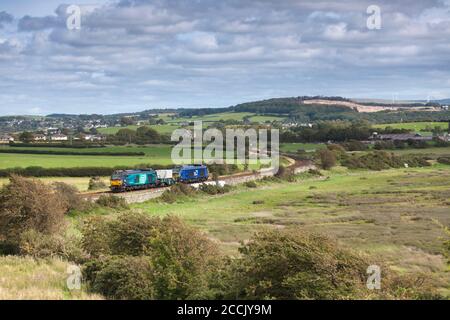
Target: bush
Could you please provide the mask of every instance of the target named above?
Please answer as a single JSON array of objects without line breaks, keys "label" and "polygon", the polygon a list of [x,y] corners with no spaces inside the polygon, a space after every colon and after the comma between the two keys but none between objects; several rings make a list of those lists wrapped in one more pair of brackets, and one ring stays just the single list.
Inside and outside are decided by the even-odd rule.
[{"label": "bush", "polygon": [[147,215],[138,213],[129,213],[119,216],[117,219],[111,226],[111,235],[109,239],[110,247],[110,253],[113,255],[121,255],[138,256],[146,254],[148,252],[151,245],[149,239],[153,236],[155,232],[161,225],[161,221],[158,219],[154,219]]},{"label": "bush", "polygon": [[244,185],[249,188],[257,188],[257,185],[255,181],[248,181],[247,183],[246,181]]},{"label": "bush", "polygon": [[334,152],[327,149],[322,149],[324,150],[320,150],[317,152],[321,167],[325,170],[328,170],[335,166],[337,161],[336,156],[336,154]]},{"label": "bush", "polygon": [[92,257],[98,257],[103,255],[107,255],[111,253],[111,247],[110,242],[112,237],[111,222],[107,218],[98,216],[94,216],[88,218],[84,220],[81,228],[82,238],[81,245],[83,249],[86,253]]},{"label": "bush", "polygon": [[163,193],[159,199],[160,201],[168,203],[173,203],[177,201],[182,200],[188,197],[191,197],[197,194],[197,190],[190,186],[186,184],[177,184],[172,186],[171,187],[171,188],[163,192]]},{"label": "bush", "polygon": [[343,166],[345,166],[351,169],[359,169],[382,170],[393,168],[402,168],[406,164],[410,167],[422,167],[430,165],[425,158],[417,156],[410,155],[400,156],[396,156],[395,154],[384,151],[375,151],[375,152],[360,156],[358,155],[353,155],[343,158],[341,162]]},{"label": "bush", "polygon": [[251,299],[259,300],[266,299],[343,299],[353,297],[364,287],[366,276],[365,272],[368,265],[360,256],[340,248],[332,241],[322,236],[291,230],[265,231],[256,234],[249,243],[239,248],[243,258],[234,261],[230,268],[233,280],[228,288],[229,292],[224,298]]},{"label": "bush", "polygon": [[116,209],[125,209],[129,207],[125,199],[124,198],[112,195],[102,195],[97,199],[96,203],[101,206]]},{"label": "bush", "polygon": [[90,285],[89,288],[92,291],[101,293],[106,297],[112,299],[141,300],[149,300],[155,298],[153,283],[154,276],[150,260],[146,257],[114,256],[88,262],[85,266],[84,274]]},{"label": "bush", "polygon": [[84,210],[89,207],[89,203],[85,200],[82,197],[79,193],[76,187],[67,184],[62,182],[55,182],[52,186],[59,196],[61,200],[64,204],[68,211],[75,210]]},{"label": "bush", "polygon": [[211,195],[224,194],[230,192],[232,188],[230,185],[224,185],[223,187],[218,185],[208,184],[202,184],[199,186],[199,190],[207,194]]},{"label": "bush", "polygon": [[[114,220],[108,220],[98,217],[89,221],[83,229],[83,246],[93,259],[84,266],[84,272],[92,290],[104,294],[109,297],[124,299],[191,299],[212,297],[209,286],[209,280],[217,266],[218,260],[218,251],[216,245],[204,235],[188,226],[177,218],[169,217],[162,219],[149,217],[143,214],[125,214]],[[135,283],[139,281],[143,282],[139,286]],[[127,270],[130,270],[130,277],[127,276]]]},{"label": "bush", "polygon": [[19,247],[19,254],[25,256],[29,256],[37,258],[59,257],[69,261],[78,262],[86,261],[86,254],[81,250],[80,239],[58,234],[48,235],[31,230],[21,233],[21,237]]},{"label": "bush", "polygon": [[100,177],[96,176],[97,177],[92,177],[89,181],[88,191],[89,190],[98,190],[107,188],[107,185],[102,181]]},{"label": "bush", "polygon": [[438,163],[450,165],[450,157],[440,157],[437,159]]},{"label": "bush", "polygon": [[349,141],[342,143],[343,148],[348,151],[364,151],[368,149],[368,145],[363,143],[363,142],[356,140],[349,140]]},{"label": "bush", "polygon": [[11,176],[9,184],[3,187],[0,191],[0,241],[8,243],[13,247],[18,247],[20,243],[22,234],[30,230],[47,235],[51,235],[61,232],[64,226],[64,215],[67,210],[66,204],[50,187],[39,181],[16,176]]}]

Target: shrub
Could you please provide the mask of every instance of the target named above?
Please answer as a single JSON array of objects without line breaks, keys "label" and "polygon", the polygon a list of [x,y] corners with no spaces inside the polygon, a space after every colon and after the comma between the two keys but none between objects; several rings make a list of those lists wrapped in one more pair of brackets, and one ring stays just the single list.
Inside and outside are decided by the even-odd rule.
[{"label": "shrub", "polygon": [[396,156],[395,154],[384,151],[377,151],[361,156],[357,155],[353,155],[345,157],[341,162],[341,164],[351,169],[362,169],[379,170],[383,170],[391,168],[402,168],[406,164],[410,167],[422,167],[430,165],[425,158],[411,155],[400,156]]},{"label": "shrub", "polygon": [[84,220],[81,228],[82,238],[81,245],[88,255],[95,257],[111,254],[111,243],[110,243],[112,236],[111,221],[104,217],[98,216],[94,216],[88,218]]},{"label": "shrub", "polygon": [[35,230],[30,230],[21,234],[21,237],[19,247],[19,254],[22,255],[37,258],[59,257],[68,260],[68,261],[79,262],[85,261],[87,255],[82,251],[79,239],[72,236],[70,237],[66,235],[56,234],[49,235],[34,231]]},{"label": "shrub", "polygon": [[348,151],[364,151],[368,149],[368,145],[363,143],[363,142],[356,140],[349,140],[349,141],[342,143],[343,148]]},{"label": "shrub", "polygon": [[90,204],[85,200],[82,197],[79,193],[76,187],[67,184],[62,182],[56,182],[52,184],[54,189],[57,192],[61,200],[64,204],[68,211],[75,210],[85,210]]},{"label": "shrub", "polygon": [[364,285],[366,276],[365,271],[368,265],[361,257],[351,252],[338,247],[335,242],[322,236],[291,230],[282,231],[264,231],[256,234],[249,243],[240,248],[242,259],[236,260],[231,268],[234,279],[231,284],[227,298],[248,299],[343,299],[356,296]]},{"label": "shrub", "polygon": [[149,240],[153,235],[156,229],[160,228],[161,220],[152,218],[147,215],[139,213],[128,213],[120,216],[117,219],[111,226],[111,235],[109,240],[110,246],[110,253],[113,255],[123,255],[136,256],[143,255],[149,250],[150,246]]},{"label": "shrub", "polygon": [[224,185],[223,187],[219,185],[207,184],[202,184],[199,186],[199,190],[207,194],[211,195],[224,194],[230,192],[232,188],[230,185]]},{"label": "shrub", "polygon": [[437,159],[438,163],[445,164],[449,165],[450,163],[450,157],[440,157]]},{"label": "shrub", "polygon": [[247,183],[246,181],[244,185],[249,188],[257,188],[257,185],[255,181],[248,181]]},{"label": "shrub", "polygon": [[159,199],[160,201],[168,203],[173,203],[179,200],[185,199],[186,197],[190,197],[194,196],[197,192],[194,188],[186,184],[177,184],[175,185],[174,185],[169,189],[163,192],[163,193]]},{"label": "shrub", "polygon": [[[112,297],[127,299],[143,298],[168,299],[191,299],[212,297],[209,286],[209,280],[217,266],[219,254],[216,245],[201,233],[189,227],[177,218],[169,217],[162,219],[149,217],[142,214],[127,214],[113,220],[98,217],[90,221],[83,230],[83,245],[94,259],[85,265],[86,277],[92,290],[99,292]],[[126,270],[131,270],[134,262],[138,264],[135,271],[131,272],[130,279],[126,275]],[[135,281],[142,281],[141,286],[135,286]],[[122,292],[120,288],[129,288]],[[128,261],[130,267],[126,266]]]},{"label": "shrub", "polygon": [[88,262],[85,266],[84,275],[89,282],[91,291],[97,292],[102,294],[106,297],[112,299],[143,300],[155,299],[153,284],[154,276],[150,260],[146,257],[118,256],[110,256]]},{"label": "shrub", "polygon": [[168,217],[161,220],[161,224],[154,236],[150,239],[151,247],[149,254],[152,260],[157,277],[155,277],[154,283],[156,295],[158,299],[189,299],[206,298],[208,294],[209,277],[217,266],[218,250],[215,244],[204,235],[198,231],[184,224],[180,219],[172,217]]},{"label": "shrub", "polygon": [[102,181],[100,177],[96,176],[97,177],[93,177],[89,180],[89,184],[88,189],[91,190],[96,190],[103,189],[107,188],[107,185]]},{"label": "shrub", "polygon": [[101,195],[96,201],[97,204],[101,206],[116,209],[125,209],[129,207],[125,199],[124,198],[112,195]]},{"label": "shrub", "polygon": [[317,152],[321,167],[325,170],[328,170],[335,166],[337,161],[336,156],[336,154],[334,152],[327,149],[322,149],[324,150],[320,150]]},{"label": "shrub", "polygon": [[22,233],[32,230],[44,234],[49,235],[58,233],[62,231],[64,226],[64,215],[67,210],[66,203],[60,199],[59,195],[54,192],[50,187],[39,181],[16,176],[12,176],[9,183],[0,190],[0,241],[8,243],[14,247],[18,247]]}]

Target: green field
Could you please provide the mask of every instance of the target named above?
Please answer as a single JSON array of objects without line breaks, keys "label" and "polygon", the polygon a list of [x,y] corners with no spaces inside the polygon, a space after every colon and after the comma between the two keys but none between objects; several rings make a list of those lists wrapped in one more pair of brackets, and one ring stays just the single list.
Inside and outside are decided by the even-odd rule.
[{"label": "green field", "polygon": [[[169,135],[175,130],[179,128],[179,126],[174,124],[169,124],[167,125],[146,125],[149,127],[154,129],[159,133],[165,135]],[[123,127],[116,127],[100,128],[99,127],[98,132],[102,134],[115,134],[121,129],[125,129],[125,128],[133,130],[135,130],[140,127],[145,126],[145,125],[140,126],[134,125],[129,125],[131,126]]]},{"label": "green field", "polygon": [[168,145],[152,145],[154,146],[136,147],[114,147],[83,149],[59,148],[35,148],[39,150],[55,150],[81,152],[81,151],[110,152],[145,152],[145,156],[106,156],[66,155],[48,155],[26,154],[0,154],[0,169],[19,167],[39,166],[45,168],[66,167],[64,168],[75,167],[101,167],[132,166],[140,164],[167,165],[171,164],[171,150],[172,146]]},{"label": "green field", "polygon": [[394,129],[405,129],[413,131],[419,133],[423,130],[425,131],[426,129],[431,127],[432,128],[438,127],[445,130],[448,129],[449,125],[448,122],[414,122],[410,123],[399,123],[385,124],[381,124],[373,125],[374,128],[383,128],[390,127]]},{"label": "green field", "polygon": [[322,143],[315,144],[313,143],[284,143],[280,144],[280,151],[285,152],[289,152],[294,153],[298,151],[299,150],[304,150],[308,152],[312,152],[326,147],[326,145]]}]

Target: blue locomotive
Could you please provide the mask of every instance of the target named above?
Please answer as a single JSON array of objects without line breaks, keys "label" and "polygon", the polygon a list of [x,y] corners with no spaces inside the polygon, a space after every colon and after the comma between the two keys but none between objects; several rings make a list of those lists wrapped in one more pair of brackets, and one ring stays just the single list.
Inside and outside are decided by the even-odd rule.
[{"label": "blue locomotive", "polygon": [[110,181],[110,188],[112,192],[121,192],[137,190],[148,189],[163,186],[169,186],[179,182],[180,183],[195,183],[207,181],[209,177],[209,173],[208,168],[204,165],[190,165],[175,168],[170,170],[155,170],[151,169],[129,170],[122,170],[114,172]]},{"label": "blue locomotive", "polygon": [[188,166],[183,166],[174,170],[174,172],[178,177],[177,181],[181,182],[182,183],[194,183],[203,182],[208,180],[209,176],[208,168],[204,165],[192,165]]}]

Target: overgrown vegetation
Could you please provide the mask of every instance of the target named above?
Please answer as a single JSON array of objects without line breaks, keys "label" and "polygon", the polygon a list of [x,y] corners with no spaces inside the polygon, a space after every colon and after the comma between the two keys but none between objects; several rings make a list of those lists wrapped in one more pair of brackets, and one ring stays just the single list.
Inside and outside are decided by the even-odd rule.
[{"label": "overgrown vegetation", "polygon": [[[90,261],[85,264],[84,273],[91,289],[110,298],[119,299],[187,299],[212,298],[212,292],[209,287],[210,283],[210,278],[216,269],[220,257],[216,245],[201,233],[186,225],[178,218],[168,217],[163,219],[153,218],[140,214],[124,214],[115,220],[107,221],[98,218],[87,222],[87,226],[83,230],[83,247],[91,256]],[[98,228],[102,230],[102,235],[97,232]]]},{"label": "overgrown vegetation", "polygon": [[376,152],[371,152],[364,155],[347,155],[342,158],[341,164],[351,169],[385,170],[386,169],[408,167],[423,167],[430,166],[430,164],[425,158],[418,156],[410,155],[398,156],[388,152],[384,151],[374,151]]},{"label": "overgrown vegetation", "polygon": [[125,199],[124,198],[113,195],[102,195],[96,200],[96,204],[97,204],[104,207],[115,209],[124,209],[128,208],[128,204],[127,204]]},{"label": "overgrown vegetation", "polygon": [[68,209],[67,199],[63,199],[50,187],[37,180],[24,179],[18,176],[12,176],[9,184],[3,187],[0,191],[0,241],[3,253],[16,253],[21,252],[22,241],[25,233],[33,232],[43,236],[50,236],[59,234],[63,231],[65,222],[64,215]]}]

